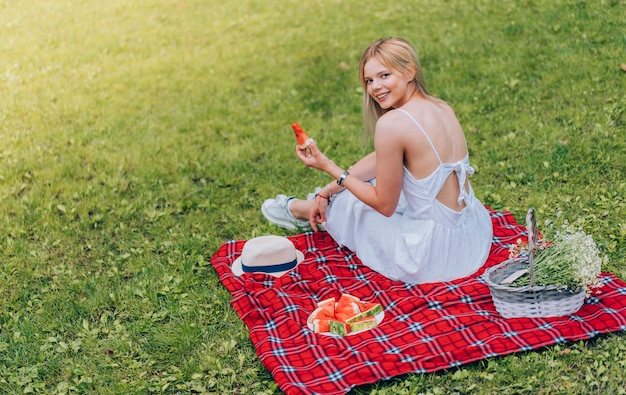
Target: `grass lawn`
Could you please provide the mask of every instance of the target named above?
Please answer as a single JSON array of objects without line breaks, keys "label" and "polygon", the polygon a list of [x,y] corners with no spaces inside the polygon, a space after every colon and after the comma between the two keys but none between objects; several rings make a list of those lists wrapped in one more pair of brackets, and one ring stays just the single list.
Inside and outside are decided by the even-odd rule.
[{"label": "grass lawn", "polygon": [[[622,0],[432,0],[368,2],[353,0],[244,0],[228,1],[206,0],[37,0],[0,2],[0,394],[99,394],[198,393],[263,394],[280,393],[269,372],[259,363],[245,327],[230,305],[230,298],[208,260],[226,240],[290,233],[266,223],[260,211],[261,201],[278,193],[306,194],[329,179],[320,173],[306,168],[295,157],[290,122],[299,122],[335,162],[346,167],[371,149],[362,134],[361,99],[357,65],[361,52],[371,41],[386,36],[401,36],[414,43],[420,54],[430,92],[452,104],[465,130],[476,173],[471,182],[481,201],[497,210],[509,210],[521,221],[528,207],[536,207],[540,222],[561,213],[592,235],[609,260],[603,269],[626,279],[626,71],[626,2]],[[352,390],[352,394],[626,393],[626,337],[621,332],[590,341],[560,345],[544,350],[491,359],[434,374],[412,374]]]}]

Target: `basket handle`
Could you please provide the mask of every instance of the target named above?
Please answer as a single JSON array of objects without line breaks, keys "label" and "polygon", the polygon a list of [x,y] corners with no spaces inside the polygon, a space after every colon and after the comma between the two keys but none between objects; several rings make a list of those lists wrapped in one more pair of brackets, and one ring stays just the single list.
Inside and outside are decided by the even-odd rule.
[{"label": "basket handle", "polygon": [[528,242],[528,257],[529,269],[530,286],[533,287],[535,286],[535,281],[533,260],[533,256],[538,236],[538,231],[536,225],[536,221],[534,209],[530,208],[527,213],[526,218],[526,222]]}]

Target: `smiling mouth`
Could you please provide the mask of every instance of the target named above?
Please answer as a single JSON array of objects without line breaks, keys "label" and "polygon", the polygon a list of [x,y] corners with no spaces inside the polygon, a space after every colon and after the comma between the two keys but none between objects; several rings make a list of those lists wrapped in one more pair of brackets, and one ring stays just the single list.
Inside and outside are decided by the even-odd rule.
[{"label": "smiling mouth", "polygon": [[376,98],[378,101],[382,101],[386,99],[385,98],[389,95],[389,92],[385,92],[387,93],[381,94],[376,96]]}]

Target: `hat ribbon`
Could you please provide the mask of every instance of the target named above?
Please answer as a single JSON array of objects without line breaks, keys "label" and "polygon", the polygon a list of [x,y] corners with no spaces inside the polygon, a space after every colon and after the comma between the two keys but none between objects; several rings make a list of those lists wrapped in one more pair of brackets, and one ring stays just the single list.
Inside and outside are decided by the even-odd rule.
[{"label": "hat ribbon", "polygon": [[254,266],[247,266],[242,261],[242,268],[243,272],[262,272],[271,273],[291,270],[291,269],[295,267],[297,263],[297,258],[291,261],[281,264],[276,265]]}]

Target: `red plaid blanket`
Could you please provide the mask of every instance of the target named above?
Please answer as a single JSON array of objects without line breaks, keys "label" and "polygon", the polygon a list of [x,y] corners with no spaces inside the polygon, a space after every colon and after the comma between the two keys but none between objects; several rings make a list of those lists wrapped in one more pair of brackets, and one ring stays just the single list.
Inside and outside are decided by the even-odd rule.
[{"label": "red plaid blanket", "polygon": [[[525,234],[525,227],[516,223],[511,213],[491,211],[495,236],[489,259],[479,272],[469,277],[446,283],[410,285],[392,281],[363,266],[354,254],[338,246],[326,232],[308,233],[290,237],[296,247],[305,253],[305,260],[293,271],[278,279],[262,274],[245,274],[238,278],[231,273],[230,265],[241,253],[245,241],[228,241],[216,252],[211,261],[222,282],[233,296],[232,303],[235,310],[248,327],[259,358],[286,394],[330,394],[345,393],[353,387],[410,372],[432,372],[490,357],[540,348],[549,345],[589,338],[612,331],[626,331],[626,284],[611,274],[602,273],[603,285],[600,293],[588,298],[580,311],[571,316],[542,319],[532,318],[504,319],[496,312],[487,286],[480,277],[484,270],[508,258],[508,246]],[[312,333],[307,326],[307,319],[318,301],[331,297],[339,298],[342,293],[348,293],[364,300],[382,303],[385,311],[384,319],[377,328],[341,338]]]}]

